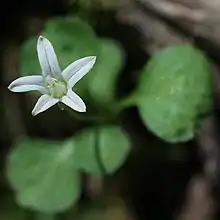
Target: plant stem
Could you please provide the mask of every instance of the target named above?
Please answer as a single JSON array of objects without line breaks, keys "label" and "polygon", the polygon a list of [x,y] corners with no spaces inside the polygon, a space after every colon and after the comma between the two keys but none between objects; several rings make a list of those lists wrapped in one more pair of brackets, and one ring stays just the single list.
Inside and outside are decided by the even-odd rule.
[{"label": "plant stem", "polygon": [[134,106],[136,104],[137,98],[136,93],[131,93],[131,94],[127,96],[127,97],[121,100],[118,104],[120,110],[124,110],[122,109],[127,108]]},{"label": "plant stem", "polygon": [[59,106],[62,111],[65,110],[69,115],[75,119],[82,121],[103,123],[103,122],[107,123],[105,122],[115,121],[115,120],[122,110],[123,110],[130,107],[135,106],[135,105],[137,101],[137,96],[135,92],[133,92],[125,98],[118,102],[115,106],[113,104],[113,108],[112,115],[109,115],[105,117],[103,116],[91,115],[85,114],[81,114],[77,113],[73,110],[60,104],[59,105]]}]

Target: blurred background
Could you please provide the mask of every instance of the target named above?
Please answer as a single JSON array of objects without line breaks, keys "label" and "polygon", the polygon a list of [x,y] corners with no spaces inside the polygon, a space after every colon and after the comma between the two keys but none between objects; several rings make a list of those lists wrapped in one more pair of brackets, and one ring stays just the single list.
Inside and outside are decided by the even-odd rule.
[{"label": "blurred background", "polygon": [[[72,219],[87,220],[150,220],[165,219],[198,220],[213,220],[219,218],[219,168],[220,160],[219,135],[220,80],[219,76],[220,44],[220,2],[215,0],[54,0],[11,0],[2,2],[0,17],[1,23],[0,45],[1,53],[1,133],[0,220],[51,220],[55,219],[68,220]],[[97,63],[93,70],[74,89],[82,98],[89,108],[85,115],[55,106],[34,117],[31,113],[39,93],[11,93],[7,87],[15,78],[41,73],[36,51],[37,39],[40,34],[47,37],[53,45],[58,57],[62,69],[75,60],[84,56],[97,55]],[[163,71],[172,74],[171,78],[159,82],[152,77],[144,78],[146,74],[150,75],[154,67],[148,68],[148,63],[156,53],[177,45],[190,45],[205,54],[204,60],[198,56],[175,53],[165,54],[162,60],[152,62],[161,62],[161,69],[154,72],[156,79],[162,77]],[[167,83],[168,87],[177,89],[175,99],[166,94],[166,87],[158,93],[162,100],[160,105],[155,104],[153,95],[147,99],[149,92],[155,94]],[[187,122],[185,134],[193,127],[193,134],[183,138],[179,133],[172,133],[176,125],[173,118],[181,119],[182,124]],[[183,87],[175,81],[176,66],[187,80]],[[200,93],[208,92],[213,104],[200,104]],[[140,87],[142,105],[131,102],[134,92]],[[214,79],[212,85],[206,77],[206,61],[211,68],[207,72]],[[201,120],[202,126],[194,132],[194,128]],[[146,106],[152,106],[153,110],[146,109],[144,105],[146,97]],[[184,116],[186,111],[193,112],[192,116]],[[156,121],[161,117],[168,120],[168,122]],[[174,106],[182,110],[175,110],[182,113],[173,113]],[[197,111],[208,108],[202,115]],[[148,84],[139,85],[146,80],[150,80]],[[143,90],[152,86],[155,90]],[[185,106],[192,106],[187,111]]]}]

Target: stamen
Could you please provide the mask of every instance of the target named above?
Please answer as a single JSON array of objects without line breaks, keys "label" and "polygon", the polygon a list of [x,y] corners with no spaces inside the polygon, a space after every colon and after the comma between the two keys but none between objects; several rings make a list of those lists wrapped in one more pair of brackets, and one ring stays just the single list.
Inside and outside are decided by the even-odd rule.
[{"label": "stamen", "polygon": [[67,92],[67,86],[65,82],[61,81],[60,81],[55,78],[54,78],[49,77],[45,79],[46,86],[51,96],[55,98],[60,98],[64,96]]}]

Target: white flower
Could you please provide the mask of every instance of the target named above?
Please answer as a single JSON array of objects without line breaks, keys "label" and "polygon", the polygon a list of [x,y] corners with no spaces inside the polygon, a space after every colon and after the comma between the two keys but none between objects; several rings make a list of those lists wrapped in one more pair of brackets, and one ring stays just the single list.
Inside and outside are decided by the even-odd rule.
[{"label": "white flower", "polygon": [[59,65],[58,60],[52,45],[49,40],[42,36],[39,36],[37,44],[37,51],[40,65],[42,71],[42,75],[33,75],[29,76],[21,77],[15,80],[9,85],[8,89],[13,92],[25,92],[37,90],[43,94],[38,100],[32,112],[34,116],[46,110],[57,103],[61,102],[65,104],[71,108],[79,112],[86,112],[86,107],[84,102],[76,93],[72,91],[72,87],[84,76],[90,71],[94,64],[96,60],[96,56],[90,56],[79,59],[72,63],[62,71],[61,70]]}]

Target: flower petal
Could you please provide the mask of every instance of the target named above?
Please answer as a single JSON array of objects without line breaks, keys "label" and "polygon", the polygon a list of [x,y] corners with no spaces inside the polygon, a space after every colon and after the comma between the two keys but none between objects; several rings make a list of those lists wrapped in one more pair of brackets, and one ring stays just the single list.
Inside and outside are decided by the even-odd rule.
[{"label": "flower petal", "polygon": [[69,89],[66,96],[62,97],[61,102],[62,102],[74,110],[78,111],[79,112],[86,112],[86,106],[83,100],[74,92],[70,89]]},{"label": "flower petal", "polygon": [[42,36],[41,35],[38,39],[37,48],[38,56],[43,75],[50,75],[51,77],[60,78],[61,78],[61,71],[57,57],[53,47],[50,41],[46,38]]},{"label": "flower petal", "polygon": [[43,95],[40,97],[35,105],[34,109],[32,111],[32,115],[35,116],[40,113],[46,110],[54,105],[59,102],[59,99],[52,98],[52,97],[46,94],[44,95]]},{"label": "flower petal", "polygon": [[44,85],[43,77],[39,75],[31,75],[33,76],[29,76],[21,77],[13,81],[8,87],[9,90],[13,92],[22,92],[35,91],[39,91],[43,93],[47,93],[47,91]]},{"label": "flower petal", "polygon": [[96,59],[96,57],[94,56],[90,56],[86,57],[79,59],[72,63],[67,67],[66,67],[62,73],[62,75],[65,80],[68,83],[68,87],[71,88],[85,75],[90,71],[95,63]]}]

